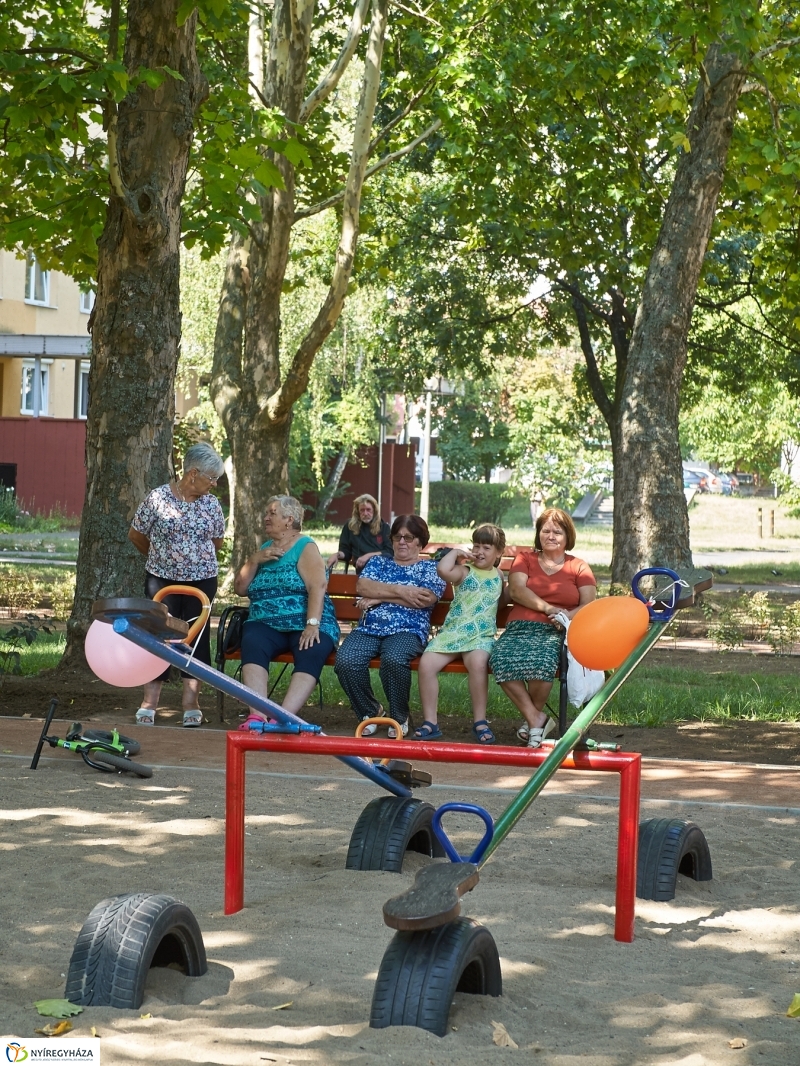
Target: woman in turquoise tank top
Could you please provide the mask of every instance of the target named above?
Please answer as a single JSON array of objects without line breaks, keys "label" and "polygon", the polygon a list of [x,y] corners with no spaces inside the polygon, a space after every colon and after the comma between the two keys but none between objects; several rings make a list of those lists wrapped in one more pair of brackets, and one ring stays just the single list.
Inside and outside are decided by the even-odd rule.
[{"label": "woman in turquoise tank top", "polygon": [[[325,662],[338,644],[339,632],[333,605],[326,592],[327,580],[324,564],[315,541],[302,534],[303,506],[291,496],[272,496],[268,502],[264,526],[269,540],[251,555],[236,575],[234,586],[236,594],[250,597],[250,615],[244,626],[241,652],[244,684],[260,695],[268,696],[270,662],[281,652],[291,652],[295,671],[281,705],[291,713],[298,713],[315,687]],[[251,711],[250,718],[264,719],[260,713]]]}]

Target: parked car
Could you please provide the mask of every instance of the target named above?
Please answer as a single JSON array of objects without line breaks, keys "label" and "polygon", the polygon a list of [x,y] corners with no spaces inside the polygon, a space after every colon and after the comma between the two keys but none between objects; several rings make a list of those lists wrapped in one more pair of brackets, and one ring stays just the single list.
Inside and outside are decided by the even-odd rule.
[{"label": "parked car", "polygon": [[704,492],[708,491],[705,477],[697,471],[684,468],[683,473],[683,485],[684,489],[694,489],[699,492]]},{"label": "parked car", "polygon": [[699,490],[715,494],[724,494],[722,478],[706,467],[691,463],[693,464],[684,464],[684,478],[686,475],[687,471],[696,473],[705,480],[705,487]]},{"label": "parked car", "polygon": [[722,482],[723,488],[722,490],[724,495],[732,495],[737,492],[739,487],[737,479],[733,475],[722,472],[718,475]]}]

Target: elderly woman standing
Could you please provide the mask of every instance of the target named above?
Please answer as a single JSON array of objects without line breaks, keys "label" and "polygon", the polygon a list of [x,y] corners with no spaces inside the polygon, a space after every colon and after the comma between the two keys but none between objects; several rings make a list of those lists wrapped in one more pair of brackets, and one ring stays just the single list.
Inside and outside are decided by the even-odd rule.
[{"label": "elderly woman standing", "polygon": [[526,720],[516,734],[531,748],[538,748],[556,723],[543,711],[557,672],[564,635],[563,630],[553,619],[561,611],[571,619],[582,606],[596,598],[596,581],[588,564],[567,553],[574,547],[576,536],[575,527],[569,515],[557,508],[548,508],[539,515],[536,522],[535,551],[521,551],[512,563],[508,586],[510,599],[515,605],[509,614],[507,627],[494,646],[490,656],[490,664],[496,680]]},{"label": "elderly woman standing", "polygon": [[[402,515],[395,519],[390,532],[393,549],[393,559],[378,555],[369,560],[357,582],[357,593],[364,613],[358,626],[346,637],[337,654],[335,671],[358,720],[382,715],[383,709],[375,697],[370,683],[369,666],[371,658],[380,657],[380,678],[389,703],[389,714],[402,728],[402,734],[407,736],[411,679],[410,661],[423,652],[428,637],[431,612],[447,585],[438,574],[436,562],[420,559],[420,553],[429,541],[428,525],[420,516]],[[376,726],[368,725],[363,735],[374,733]]]},{"label": "elderly woman standing", "polygon": [[[323,561],[315,541],[302,534],[303,506],[296,498],[282,495],[269,498],[265,519],[266,543],[248,558],[237,574],[234,583],[236,594],[250,598],[249,620],[244,625],[241,652],[244,684],[262,696],[269,696],[269,665],[278,654],[291,651],[294,663],[292,678],[281,705],[288,711],[296,713],[303,707],[318,681],[325,662],[338,643],[339,631],[332,602],[326,593],[327,580]],[[250,719],[266,719],[264,715],[251,710]]]},{"label": "elderly woman standing", "polygon": [[[129,539],[146,558],[145,595],[150,599],[159,590],[171,584],[189,585],[203,592],[212,600],[216,594],[218,569],[217,554],[222,544],[225,530],[224,517],[218,499],[209,493],[224,471],[223,461],[210,444],[202,442],[189,447],[184,458],[182,477],[154,489],[137,509],[128,534]],[[203,718],[198,703],[200,682],[183,673],[183,726],[198,727]],[[168,675],[168,667],[162,676],[145,686],[142,704],[136,715],[137,724],[153,725],[163,682]],[[195,597],[171,595],[164,600],[170,614],[188,622],[198,615],[198,601]],[[209,630],[207,623],[196,644],[195,658],[207,665],[211,664]]]},{"label": "elderly woman standing", "polygon": [[391,559],[393,553],[389,525],[381,519],[377,501],[370,494],[363,494],[354,499],[352,516],[343,528],[340,537],[338,551],[330,556],[327,561],[328,570],[334,567],[338,561],[344,561],[346,566],[351,563],[355,566],[356,571],[360,573],[372,557],[383,555]]}]

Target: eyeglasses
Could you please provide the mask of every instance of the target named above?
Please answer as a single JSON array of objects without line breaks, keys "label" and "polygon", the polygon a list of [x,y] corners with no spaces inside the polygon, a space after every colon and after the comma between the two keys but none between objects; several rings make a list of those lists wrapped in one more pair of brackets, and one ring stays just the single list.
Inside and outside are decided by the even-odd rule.
[{"label": "eyeglasses", "polygon": [[206,478],[210,483],[211,484],[216,486],[218,482],[219,478],[217,477],[212,477],[206,474],[207,475],[202,475],[206,477]]},{"label": "eyeglasses", "polygon": [[408,534],[398,534],[392,538],[394,542],[412,542],[417,539],[414,535]]}]

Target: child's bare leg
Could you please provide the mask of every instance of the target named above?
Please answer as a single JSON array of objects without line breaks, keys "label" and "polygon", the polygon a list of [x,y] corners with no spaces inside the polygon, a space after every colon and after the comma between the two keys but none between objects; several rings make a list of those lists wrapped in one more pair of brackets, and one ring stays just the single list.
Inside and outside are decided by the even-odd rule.
[{"label": "child's bare leg", "polygon": [[486,719],[488,696],[488,667],[489,653],[481,650],[476,650],[466,653],[462,656],[468,675],[468,682],[474,720],[478,722]]},{"label": "child's bare leg", "polygon": [[439,685],[438,678],[439,672],[449,663],[459,657],[458,655],[433,652],[426,652],[421,656],[418,672],[418,682],[424,720],[437,725]]}]

